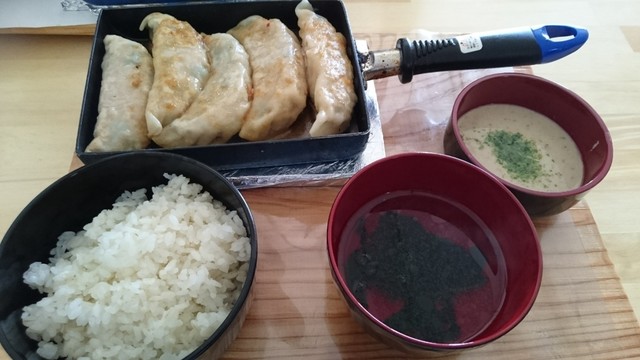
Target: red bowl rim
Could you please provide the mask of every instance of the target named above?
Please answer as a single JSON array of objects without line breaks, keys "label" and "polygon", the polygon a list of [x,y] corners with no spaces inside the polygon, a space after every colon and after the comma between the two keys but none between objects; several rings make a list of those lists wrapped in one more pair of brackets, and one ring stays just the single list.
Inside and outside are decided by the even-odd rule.
[{"label": "red bowl rim", "polygon": [[462,138],[459,130],[457,114],[459,110],[460,104],[463,98],[478,85],[490,80],[497,78],[521,78],[548,84],[562,92],[574,98],[593,118],[604,134],[607,149],[605,161],[594,178],[578,187],[564,191],[541,191],[528,188],[521,186],[494,175],[503,184],[522,193],[543,197],[560,198],[582,194],[587,192],[601,182],[606,176],[612,165],[613,157],[613,142],[609,131],[606,125],[598,113],[594,110],[592,106],[576,93],[559,84],[544,78],[530,74],[513,72],[511,73],[501,73],[488,75],[478,79],[465,86],[455,99],[451,115],[451,120],[453,132],[459,145],[462,149],[464,153],[475,165],[492,174],[485,166],[472,155]]},{"label": "red bowl rim", "polygon": [[[358,312],[365,317],[383,331],[392,335],[398,340],[411,346],[426,350],[457,350],[481,346],[496,340],[509,332],[515,327],[527,316],[534,304],[541,287],[543,266],[542,252],[536,229],[531,219],[522,205],[508,188],[494,176],[484,169],[452,156],[444,154],[427,152],[408,152],[388,156],[370,163],[349,179],[343,186],[337,195],[331,208],[327,225],[327,249],[330,265],[330,269],[337,286],[348,304],[357,308]],[[508,321],[499,331],[487,336],[469,341],[457,343],[438,343],[423,340],[406,335],[388,326],[374,316],[354,298],[340,272],[331,236],[337,207],[356,178],[364,173],[370,168],[377,166],[381,163],[395,160],[399,158],[416,157],[443,157],[478,174],[487,178],[504,192],[511,200],[517,208],[522,218],[527,224],[535,244],[536,254],[539,260],[536,279],[530,299],[521,307],[522,312]]]}]

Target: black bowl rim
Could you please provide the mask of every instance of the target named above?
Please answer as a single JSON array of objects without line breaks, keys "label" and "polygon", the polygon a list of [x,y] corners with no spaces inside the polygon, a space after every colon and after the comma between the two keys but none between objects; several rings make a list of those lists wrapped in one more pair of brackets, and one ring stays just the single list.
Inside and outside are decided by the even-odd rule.
[{"label": "black bowl rim", "polygon": [[[172,158],[189,163],[210,172],[212,176],[229,188],[240,203],[247,216],[248,224],[244,224],[249,235],[251,246],[251,251],[248,272],[241,291],[232,309],[220,326],[200,345],[183,359],[195,359],[207,351],[226,331],[238,315],[247,302],[254,283],[257,267],[258,247],[256,228],[252,213],[244,197],[234,185],[216,170],[201,162],[182,155],[171,153],[150,152],[146,153],[133,152],[111,156],[73,170],[55,181],[48,186],[32,199],[21,211],[7,230],[0,243],[0,259],[4,253],[5,241],[14,231],[20,220],[26,216],[30,208],[34,206],[50,191],[61,183],[72,177],[80,176],[96,168],[112,162],[126,160],[133,157],[145,157]],[[22,355],[14,352],[10,342],[6,336],[4,329],[0,328],[0,343],[12,359]]]}]

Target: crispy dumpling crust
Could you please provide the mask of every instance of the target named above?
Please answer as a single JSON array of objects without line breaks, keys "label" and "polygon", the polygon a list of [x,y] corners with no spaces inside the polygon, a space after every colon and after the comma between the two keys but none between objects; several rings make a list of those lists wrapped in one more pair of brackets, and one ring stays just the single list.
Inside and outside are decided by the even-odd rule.
[{"label": "crispy dumpling crust", "polygon": [[241,138],[251,141],[263,140],[271,138],[286,131],[296,120],[298,116],[305,108],[308,91],[305,73],[305,63],[300,43],[295,34],[278,19],[266,19],[260,16],[254,15],[243,20],[235,27],[227,32],[237,39],[247,51],[252,69],[253,95],[253,100],[239,134]]},{"label": "crispy dumpling crust", "polygon": [[204,41],[207,46],[211,67],[211,74],[202,91],[184,114],[162,129],[161,133],[153,138],[155,143],[163,147],[175,147],[197,145],[205,145],[215,143],[224,143],[239,132],[242,126],[244,117],[250,106],[252,88],[251,83],[251,71],[248,55],[240,43],[231,35],[223,33],[204,36]]},{"label": "crispy dumpling crust", "polygon": [[102,78],[99,97],[98,115],[94,132],[94,138],[86,148],[87,152],[122,151],[141,149],[146,148],[150,141],[147,135],[147,128],[144,114],[148,95],[153,79],[153,65],[151,56],[143,45],[116,35],[107,35],[104,39],[105,53],[102,63]]},{"label": "crispy dumpling crust", "polygon": [[315,13],[311,5],[307,0],[303,0],[298,5],[295,11],[298,18],[299,33],[306,59],[306,73],[310,96],[313,102],[316,112],[316,117],[309,134],[313,137],[342,133],[350,125],[353,109],[357,100],[354,85],[353,68],[346,50],[346,38],[334,28],[327,19]]},{"label": "crispy dumpling crust", "polygon": [[170,15],[159,13],[152,13],[145,17],[140,26],[140,31],[149,27],[152,41],[152,52],[155,71],[153,84],[150,91],[145,113],[149,135],[151,137],[159,135],[162,129],[184,113],[201,91],[209,75],[209,66],[206,47],[200,34],[193,29],[189,23],[178,20]]}]

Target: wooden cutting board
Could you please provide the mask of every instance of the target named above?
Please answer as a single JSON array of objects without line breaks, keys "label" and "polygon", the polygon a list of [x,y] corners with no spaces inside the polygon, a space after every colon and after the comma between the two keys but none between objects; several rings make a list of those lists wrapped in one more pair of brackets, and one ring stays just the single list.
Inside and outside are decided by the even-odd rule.
[{"label": "wooden cutting board", "polygon": [[[255,218],[259,245],[259,260],[254,291],[255,298],[241,332],[224,355],[225,359],[384,359],[416,358],[390,348],[369,335],[351,317],[331,277],[326,252],[326,223],[332,202],[339,190],[338,186],[280,187],[242,190]],[[486,346],[453,354],[435,353],[427,358],[484,359],[621,359],[640,358],[640,328],[605,249],[589,209],[585,203],[580,203],[565,213],[535,221],[543,250],[544,270],[541,289],[535,304],[525,320],[505,336]],[[403,85],[394,77],[375,81],[387,155],[410,151],[442,152],[441,138],[455,95],[468,83],[491,72],[514,69],[452,72],[416,76],[412,83]],[[393,39],[398,35],[368,39],[373,50]],[[72,168],[81,165],[75,157]],[[0,359],[9,359],[1,350]]]},{"label": "wooden cutting board", "polygon": [[[391,359],[416,358],[391,349],[368,334],[351,317],[331,277],[329,270],[325,244],[326,222],[331,204],[338,191],[336,187],[300,188],[245,189],[244,194],[255,216],[259,246],[259,260],[255,288],[255,298],[241,332],[223,358],[230,359]],[[556,358],[627,359],[640,356],[640,328],[601,241],[589,209],[581,202],[568,212],[536,222],[543,251],[544,271],[541,290],[535,304],[525,320],[509,333],[493,343],[481,348],[450,354],[435,353],[433,357],[464,359],[549,359]]]},{"label": "wooden cutting board", "polygon": [[[339,187],[293,187],[243,190],[244,194],[255,216],[259,241],[259,262],[255,288],[255,299],[242,330],[225,355],[226,359],[389,359],[416,358],[389,348],[365,332],[351,317],[331,277],[326,252],[326,220]],[[509,333],[496,341],[483,347],[454,354],[436,353],[428,357],[464,359],[549,359],[556,358],[597,359],[626,359],[640,357],[640,327],[604,247],[587,203],[580,203],[570,210],[555,216],[534,220],[543,250],[544,272],[541,289],[535,304],[525,320]],[[410,151],[442,152],[442,136],[455,95],[467,84],[489,73],[514,69],[496,69],[479,71],[451,72],[416,76],[412,83],[403,85],[394,77],[375,81],[387,155]],[[375,42],[385,43],[378,37],[370,40]]]}]

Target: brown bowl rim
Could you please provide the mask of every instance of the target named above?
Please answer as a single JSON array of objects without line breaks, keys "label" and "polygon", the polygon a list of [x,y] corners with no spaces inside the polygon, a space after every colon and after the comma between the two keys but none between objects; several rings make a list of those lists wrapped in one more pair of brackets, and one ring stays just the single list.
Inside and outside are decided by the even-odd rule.
[{"label": "brown bowl rim", "polygon": [[[609,131],[605,123],[601,117],[589,103],[575,92],[557,83],[542,77],[532,74],[512,72],[514,73],[502,73],[487,75],[472,82],[463,88],[454,101],[450,120],[455,138],[463,152],[471,161],[475,165],[490,173],[502,183],[509,188],[514,189],[522,193],[540,197],[557,198],[561,198],[579,195],[587,192],[601,182],[607,175],[613,163],[613,142]],[[607,152],[605,160],[595,177],[575,188],[563,191],[543,191],[527,188],[513,183],[494,174],[472,155],[462,138],[458,125],[458,113],[461,102],[467,94],[480,84],[497,78],[504,78],[527,79],[531,81],[543,83],[549,85],[557,90],[575,99],[591,116],[603,133],[605,139]]]}]

